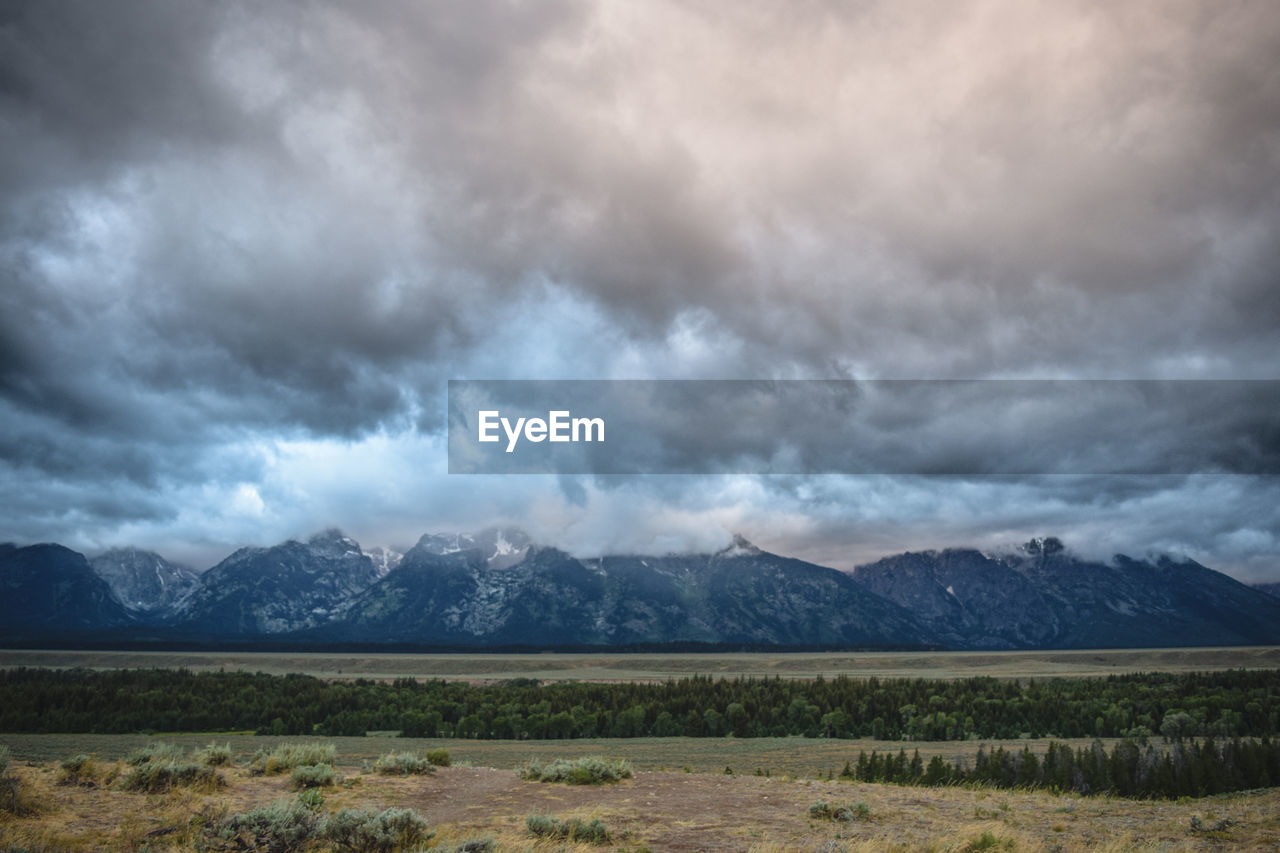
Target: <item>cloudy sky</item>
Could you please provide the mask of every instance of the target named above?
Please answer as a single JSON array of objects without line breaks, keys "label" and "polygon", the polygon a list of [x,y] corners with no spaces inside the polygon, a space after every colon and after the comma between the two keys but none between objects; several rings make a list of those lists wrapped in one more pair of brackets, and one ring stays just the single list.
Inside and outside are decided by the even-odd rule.
[{"label": "cloudy sky", "polygon": [[1280,580],[1280,485],[1274,475],[980,477],[837,476],[573,477],[447,475],[446,380],[529,378],[929,378],[1270,379],[1280,377],[1280,19],[1272,0],[1112,2],[524,2],[410,3],[0,2],[0,26],[0,540],[61,542],[91,552],[119,543],[152,547],[203,568],[241,544],[268,544],[336,524],[365,544],[409,545],[422,533],[511,522],[578,553],[717,547],[738,530],[766,548],[843,567],[893,551],[958,544],[990,547],[1054,533],[1082,553],[1178,552],[1246,579]]}]

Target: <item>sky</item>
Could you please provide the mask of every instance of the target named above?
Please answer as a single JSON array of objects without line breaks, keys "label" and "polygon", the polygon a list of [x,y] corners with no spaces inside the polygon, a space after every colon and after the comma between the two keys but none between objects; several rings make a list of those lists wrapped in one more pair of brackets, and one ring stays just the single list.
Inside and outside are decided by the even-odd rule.
[{"label": "sky", "polygon": [[[129,543],[205,568],[241,545],[266,545],[336,525],[365,545],[410,546],[421,534],[512,524],[576,554],[717,549],[738,531],[767,549],[844,568],[894,552],[961,545],[994,549],[1050,534],[1084,555],[1174,553],[1252,581],[1280,581],[1280,484],[1274,475],[1200,473],[1144,476],[467,476],[447,474],[446,384],[449,379],[1269,379],[1280,378],[1280,19],[1271,0],[860,2],[300,2],[0,2],[0,541],[57,541],[89,553]],[[1003,415],[996,407],[967,426],[977,435]],[[1253,415],[1275,440],[1275,411]]]}]

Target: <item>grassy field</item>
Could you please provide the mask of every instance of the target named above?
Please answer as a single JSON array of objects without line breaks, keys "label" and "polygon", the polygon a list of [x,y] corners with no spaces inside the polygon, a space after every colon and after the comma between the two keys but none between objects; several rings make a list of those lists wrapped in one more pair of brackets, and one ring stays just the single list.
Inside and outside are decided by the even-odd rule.
[{"label": "grassy field", "polygon": [[520,677],[554,681],[654,681],[698,675],[730,678],[742,676],[818,677],[961,678],[982,675],[1008,679],[1096,676],[1145,671],[1182,672],[1280,668],[1280,647],[1205,648],[986,652],[751,653],[661,654],[327,654],[317,653],[167,652],[0,650],[0,668],[29,667],[111,669],[146,668],[184,668],[194,671],[238,670],[274,674],[303,673],[327,679],[437,678],[478,682]]},{"label": "grassy field", "polygon": [[[696,773],[722,773],[727,766],[740,775],[766,771],[772,776],[816,778],[841,771],[846,761],[856,762],[859,752],[906,750],[908,756],[917,748],[926,763],[936,753],[951,762],[971,760],[981,744],[977,741],[878,741],[869,739],[745,738],[656,738],[517,741],[370,737],[305,738],[232,734],[115,735],[83,734],[0,735],[0,744],[9,746],[15,760],[39,763],[64,759],[79,753],[90,753],[109,762],[121,759],[139,747],[160,741],[179,744],[185,748],[201,748],[210,742],[229,743],[237,761],[244,764],[256,751],[285,742],[311,741],[336,744],[339,765],[355,769],[387,752],[447,748],[458,764],[510,770],[533,758],[550,759],[558,756],[604,754],[629,760],[638,770],[689,770]],[[1012,750],[1028,746],[1042,755],[1050,740],[1044,739],[986,741],[988,747],[998,745]],[[1057,739],[1076,748],[1094,742],[1090,739]],[[1115,740],[1103,739],[1109,750]]]},{"label": "grassy field", "polygon": [[[337,747],[336,767],[347,783],[324,792],[323,813],[342,808],[411,808],[429,821],[443,845],[490,837],[499,851],[738,851],[760,853],[795,851],[1022,851],[1026,852],[1280,850],[1280,788],[1183,802],[1140,801],[1020,791],[871,785],[830,779],[863,751],[918,750],[926,762],[936,754],[951,762],[971,762],[980,742],[911,742],[790,738],[663,738],[556,741],[481,741],[450,739],[257,737],[243,732],[162,735],[0,735],[30,813],[6,814],[0,801],[0,850],[59,851],[202,851],[256,848],[210,845],[207,829],[237,812],[296,798],[285,777],[251,776],[245,767],[255,752],[286,742],[323,741]],[[653,681],[698,674],[717,676],[956,678],[983,675],[1013,679],[1082,676],[1157,670],[1175,672],[1280,667],[1280,648],[1254,648],[972,653],[389,655],[0,651],[0,666],[119,668],[155,667],[309,674],[333,679],[414,677],[486,682],[516,677],[549,680]],[[138,794],[121,788],[126,754],[160,740],[193,750],[212,742],[230,744],[235,764],[220,768],[225,787]],[[628,759],[637,771],[635,778],[608,787],[574,787],[521,781],[513,770],[531,760],[589,755]],[[604,846],[536,840],[524,828],[527,814],[604,821],[613,836]],[[449,749],[455,765],[424,777],[385,777],[369,772],[373,761],[384,753],[442,748]],[[60,762],[80,753],[94,754],[102,777],[97,785],[59,785]],[[865,819],[840,824],[809,816],[809,805],[865,803]],[[1047,740],[1008,740],[989,743],[1043,754]]]},{"label": "grassy field", "polygon": [[[324,790],[316,814],[330,814],[341,808],[409,808],[428,821],[442,850],[487,837],[498,851],[585,853],[589,850],[778,853],[789,851],[890,851],[1070,853],[1077,851],[1146,851],[1275,850],[1280,843],[1280,790],[1249,792],[1194,801],[1136,801],[1035,792],[956,788],[918,788],[833,781],[801,775],[794,778],[639,770],[633,778],[614,785],[572,786],[523,781],[512,770],[452,765],[428,776],[392,777],[370,774],[352,766],[356,755],[344,751],[359,739],[337,740],[341,784]],[[90,779],[61,785],[56,761],[10,762],[21,788],[25,815],[0,813],[0,848],[36,851],[174,851],[266,849],[247,839],[211,846],[209,832],[232,815],[274,802],[297,801],[287,776],[252,776],[242,765],[221,766],[222,786],[134,794],[121,784],[129,768],[102,759]],[[716,763],[753,756],[764,761],[770,743],[613,742],[592,742],[589,748],[615,757],[651,746],[669,760],[688,750],[727,750],[697,759]],[[526,815],[601,820],[612,839],[603,845],[538,841],[525,828]],[[813,817],[808,809],[819,801],[859,806],[859,818],[845,824]],[[559,742],[548,752],[572,757],[588,744]],[[369,738],[370,755],[395,742]],[[289,851],[322,850],[328,847],[289,846]],[[833,745],[817,741],[806,748],[820,751]],[[469,759],[461,743],[456,759]]]}]

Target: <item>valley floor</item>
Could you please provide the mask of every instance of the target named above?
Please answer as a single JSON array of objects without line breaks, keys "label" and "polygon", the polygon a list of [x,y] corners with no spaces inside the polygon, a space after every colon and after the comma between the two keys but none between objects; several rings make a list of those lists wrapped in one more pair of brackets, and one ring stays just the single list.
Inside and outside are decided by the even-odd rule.
[{"label": "valley floor", "polygon": [[[972,765],[980,746],[1018,751],[1025,747],[1042,756],[1051,741],[1077,748],[1093,744],[1095,739],[1017,739],[977,741],[898,741],[788,737],[762,738],[656,738],[545,740],[475,740],[443,738],[259,736],[249,734],[163,734],[159,735],[47,734],[0,734],[0,744],[10,747],[15,760],[39,763],[59,761],[84,752],[111,763],[122,759],[131,752],[162,740],[192,752],[211,742],[228,745],[241,764],[260,749],[270,750],[283,743],[320,742],[335,745],[337,752],[336,767],[351,773],[388,752],[448,750],[456,762],[476,766],[513,769],[533,759],[551,761],[558,757],[600,755],[627,760],[637,771],[686,771],[698,774],[723,774],[727,767],[735,774],[817,779],[839,774],[846,762],[856,765],[859,752],[889,754],[904,750],[909,757],[917,750],[926,764],[935,754],[952,764]],[[1119,739],[1098,739],[1109,752]]]},{"label": "valley floor", "polygon": [[333,680],[353,679],[438,678],[453,681],[487,682],[519,677],[551,681],[660,681],[706,674],[718,678],[742,677],[829,678],[844,675],[853,678],[963,678],[989,676],[1004,679],[1101,676],[1137,672],[1205,672],[1238,669],[1280,669],[1280,646],[1234,647],[1009,651],[897,652],[612,653],[446,654],[259,652],[217,651],[140,651],[0,649],[0,669],[20,667],[111,669],[156,668],[184,668],[193,672],[242,671],[283,675],[300,673]]},{"label": "valley floor", "polygon": [[[1118,851],[1276,850],[1280,843],[1280,789],[1184,801],[1132,801],[1000,790],[915,788],[798,778],[646,770],[616,785],[579,787],[523,781],[510,769],[453,765],[423,777],[384,777],[345,767],[349,787],[325,789],[323,809],[409,807],[430,821],[438,843],[490,837],[500,850],[753,851],[915,851],[919,850]],[[128,793],[112,785],[77,787],[56,784],[58,763],[14,761],[11,766],[42,813],[29,817],[0,816],[0,849],[96,851],[195,850],[198,834],[190,828],[193,816],[215,817],[296,796],[287,776],[251,777],[241,766],[221,769],[228,786],[211,794],[184,790],[163,794]],[[607,846],[534,842],[524,827],[529,813],[603,820],[615,839]],[[838,823],[809,817],[809,807],[821,799],[837,805],[864,802],[870,811],[866,820]],[[567,742],[559,752],[569,758],[583,753]],[[1212,831],[1219,821],[1231,821],[1224,829]]]}]

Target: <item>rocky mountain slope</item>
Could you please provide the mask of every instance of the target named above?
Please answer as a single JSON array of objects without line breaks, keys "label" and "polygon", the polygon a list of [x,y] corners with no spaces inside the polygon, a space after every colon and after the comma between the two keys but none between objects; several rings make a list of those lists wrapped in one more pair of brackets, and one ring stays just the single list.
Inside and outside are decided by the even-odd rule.
[{"label": "rocky mountain slope", "polygon": [[1057,539],[1032,540],[1009,554],[989,555],[967,548],[896,555],[856,569],[854,576],[859,584],[909,609],[941,642],[956,648],[1060,648],[1273,643],[1280,639],[1280,601],[1194,562],[1162,557],[1150,562],[1118,555],[1106,564],[1074,557]]},{"label": "rocky mountain slope", "polygon": [[1253,584],[1252,588],[1259,591],[1274,597],[1280,598],[1280,583],[1260,583],[1258,584]]},{"label": "rocky mountain slope", "polygon": [[198,633],[233,635],[287,634],[331,623],[334,611],[382,577],[382,570],[354,541],[336,530],[327,530],[303,542],[291,540],[269,548],[242,548],[200,576],[199,586],[180,604],[168,621],[173,625]]},{"label": "rocky mountain slope", "polygon": [[425,535],[405,554],[362,547],[336,530],[266,548],[243,548],[197,577],[142,550],[109,552],[91,562],[62,546],[0,547],[0,611],[12,636],[48,629],[138,631],[138,637],[254,639],[277,638],[300,642],[418,643],[440,645],[623,645],[679,642],[764,645],[937,646],[961,649],[1012,649],[1280,643],[1280,600],[1191,561],[1116,557],[1105,563],[1081,559],[1053,539],[1036,540],[998,555],[962,548],[895,555],[847,573],[762,551],[740,538],[717,554],[616,555],[585,559],[533,543],[519,531],[493,529],[474,534]]},{"label": "rocky mountain slope", "polygon": [[188,567],[169,562],[154,552],[132,548],[116,548],[90,558],[89,563],[95,573],[105,580],[118,600],[133,613],[144,618],[166,618],[184,598],[199,585],[199,575]]},{"label": "rocky mountain slope", "polygon": [[0,547],[0,637],[6,638],[54,632],[72,632],[110,628],[132,624],[135,620],[113,593],[107,582],[97,575],[83,555],[57,544],[40,544],[20,548],[7,543]]},{"label": "rocky mountain slope", "polygon": [[842,572],[763,552],[741,539],[720,553],[657,557],[617,556],[580,560],[554,548],[526,546],[523,559],[503,567],[492,548],[442,548],[439,537],[424,537],[394,572],[359,596],[341,617],[342,629],[352,639],[382,638],[423,642],[527,644],[620,644],[686,641],[758,644],[914,645],[931,641],[909,612],[862,588]]}]

